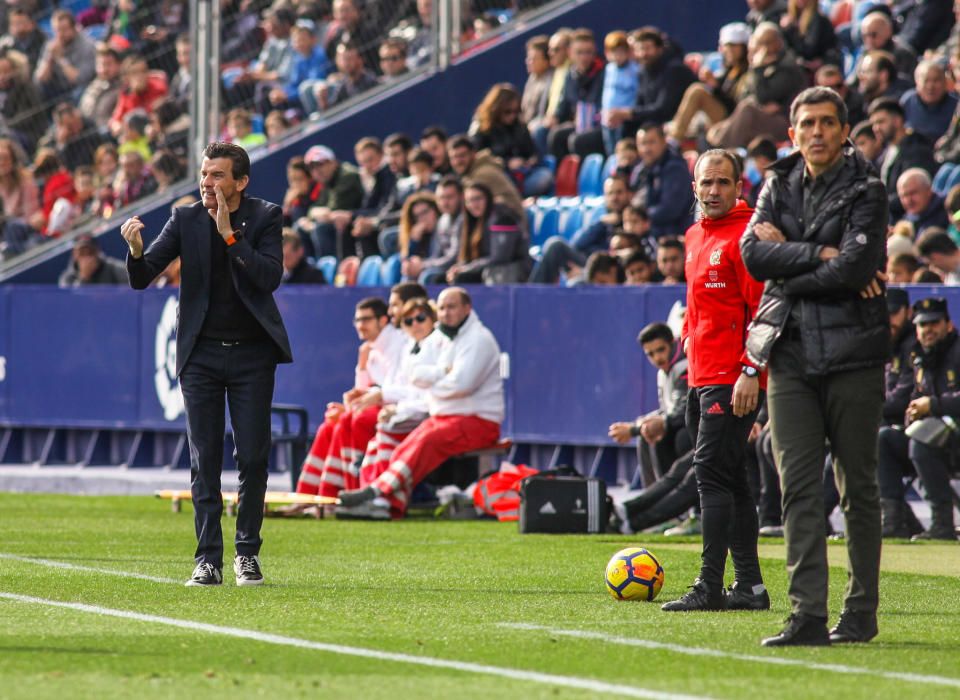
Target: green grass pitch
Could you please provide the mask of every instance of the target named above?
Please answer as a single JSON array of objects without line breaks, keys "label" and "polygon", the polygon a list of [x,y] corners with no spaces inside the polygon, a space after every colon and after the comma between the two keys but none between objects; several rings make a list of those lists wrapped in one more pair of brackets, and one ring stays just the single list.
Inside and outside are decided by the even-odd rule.
[{"label": "green grass pitch", "polygon": [[[592,698],[618,694],[552,682],[553,676],[628,686],[639,694],[723,698],[882,698],[915,693],[924,698],[960,698],[960,544],[884,544],[880,636],[870,644],[816,649],[769,650],[757,646],[761,637],[778,631],[788,613],[782,542],[762,544],[760,557],[775,609],[762,613],[666,614],[658,605],[681,594],[698,572],[699,543],[649,536],[520,536],[514,524],[411,520],[393,523],[266,520],[262,560],[268,584],[260,588],[237,588],[228,572],[226,585],[212,590],[182,587],[191,570],[194,542],[191,510],[174,515],[165,503],[142,497],[77,497],[2,494],[0,498],[0,593],[95,606],[83,611],[0,597],[0,698],[192,698],[201,696],[291,698]],[[552,675],[531,679],[337,653],[323,649],[294,647],[136,619],[120,619],[90,611],[103,608],[275,634],[312,642]],[[628,545],[645,545],[661,559],[667,578],[657,603],[615,602],[603,587],[603,570],[611,554]],[[843,544],[830,545],[832,621],[838,614],[845,577]],[[176,580],[166,583],[39,565],[10,555]],[[662,643],[660,648],[626,645],[630,641]],[[232,540],[232,520],[224,518],[225,536]]]}]

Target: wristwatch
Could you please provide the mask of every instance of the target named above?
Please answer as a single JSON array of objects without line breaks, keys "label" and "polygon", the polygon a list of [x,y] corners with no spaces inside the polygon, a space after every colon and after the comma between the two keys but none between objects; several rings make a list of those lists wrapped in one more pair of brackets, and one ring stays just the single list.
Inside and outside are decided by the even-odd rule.
[{"label": "wristwatch", "polygon": [[242,232],[239,230],[234,230],[229,237],[225,239],[226,244],[228,247],[234,245],[242,236]]},{"label": "wristwatch", "polygon": [[759,370],[755,367],[748,365],[743,365],[741,370],[742,374],[750,378],[756,378],[759,374]]}]

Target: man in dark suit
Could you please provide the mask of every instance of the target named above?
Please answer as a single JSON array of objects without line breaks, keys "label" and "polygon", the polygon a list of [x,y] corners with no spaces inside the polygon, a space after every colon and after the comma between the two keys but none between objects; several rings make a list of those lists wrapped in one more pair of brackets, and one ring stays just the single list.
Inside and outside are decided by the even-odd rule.
[{"label": "man in dark suit", "polygon": [[234,566],[237,585],[259,585],[264,581],[258,557],[271,437],[270,413],[277,362],[292,362],[289,340],[272,294],[282,279],[282,210],[276,205],[244,194],[249,181],[250,162],[246,152],[235,144],[216,142],[205,147],[200,173],[201,202],[177,208],[159,235],[144,253],[141,232],[145,225],[135,215],[121,225],[121,233],[128,245],[127,268],[132,288],[143,289],[179,255],[182,262],[176,368],[184,398],[191,460],[191,481],[197,539],[196,566],[187,586],[205,586],[222,584],[223,545],[221,527],[222,498],[220,490],[224,434],[224,395],[229,405],[236,449],[234,453],[240,478]]}]

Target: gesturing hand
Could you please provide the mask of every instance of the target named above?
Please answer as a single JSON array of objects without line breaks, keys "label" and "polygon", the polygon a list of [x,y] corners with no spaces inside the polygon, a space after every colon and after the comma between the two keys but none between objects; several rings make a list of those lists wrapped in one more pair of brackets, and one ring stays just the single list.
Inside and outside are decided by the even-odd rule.
[{"label": "gesturing hand", "polygon": [[215,185],[214,189],[217,201],[217,208],[215,212],[211,210],[210,215],[214,218],[219,233],[225,239],[231,236],[233,232],[230,223],[230,215],[229,208],[222,190],[219,185]]},{"label": "gesturing hand", "polygon": [[143,250],[143,244],[141,234],[144,225],[136,215],[125,221],[120,228],[120,232],[127,244],[132,257],[137,258],[141,257]]}]

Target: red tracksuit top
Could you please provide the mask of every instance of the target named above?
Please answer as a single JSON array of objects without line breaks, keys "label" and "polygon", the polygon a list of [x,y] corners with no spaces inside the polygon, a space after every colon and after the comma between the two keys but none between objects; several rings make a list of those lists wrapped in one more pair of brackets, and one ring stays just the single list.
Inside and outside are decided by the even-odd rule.
[{"label": "red tracksuit top", "polygon": [[[681,338],[689,341],[687,347],[689,386],[733,385],[740,375],[742,364],[751,364],[743,359],[748,326],[756,313],[763,290],[763,284],[750,277],[742,261],[739,241],[754,210],[741,200],[726,215],[718,219],[703,218],[688,229],[685,238],[685,275],[687,282],[687,306]],[[766,373],[760,375],[760,388],[766,388]]]}]

